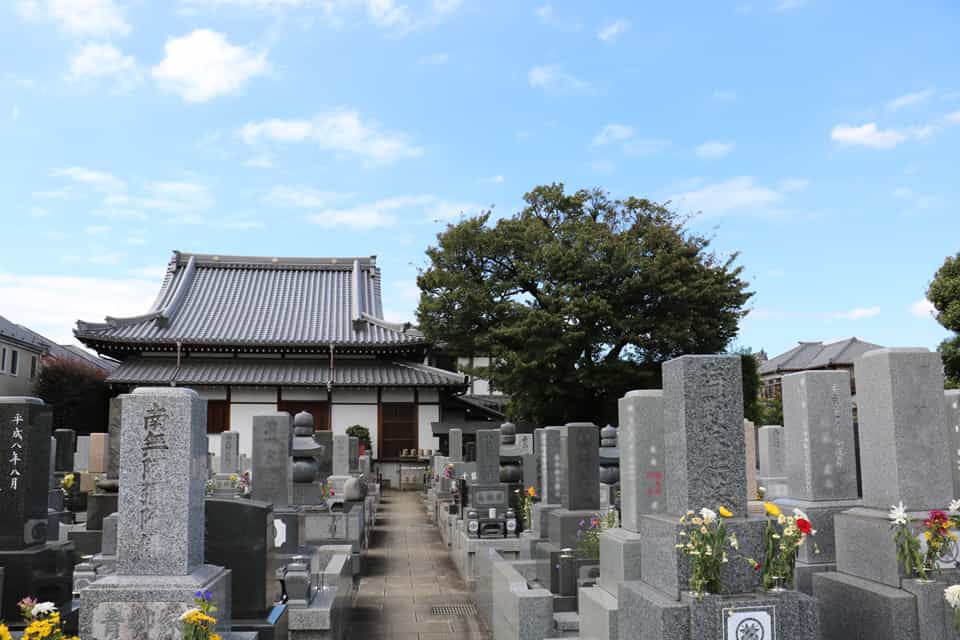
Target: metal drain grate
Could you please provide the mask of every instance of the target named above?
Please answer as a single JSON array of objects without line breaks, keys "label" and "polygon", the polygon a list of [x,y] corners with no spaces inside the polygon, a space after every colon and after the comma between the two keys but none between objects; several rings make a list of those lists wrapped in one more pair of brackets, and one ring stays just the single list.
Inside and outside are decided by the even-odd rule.
[{"label": "metal drain grate", "polygon": [[479,615],[475,604],[448,604],[446,605],[435,605],[431,607],[431,616],[456,617],[476,617]]}]

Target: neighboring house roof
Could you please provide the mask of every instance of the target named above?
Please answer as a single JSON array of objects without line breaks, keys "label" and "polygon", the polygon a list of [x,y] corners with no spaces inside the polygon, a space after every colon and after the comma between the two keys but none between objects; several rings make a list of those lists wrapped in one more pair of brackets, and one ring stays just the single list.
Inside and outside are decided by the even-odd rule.
[{"label": "neighboring house roof", "polygon": [[116,363],[96,356],[79,347],[72,345],[60,345],[28,328],[14,323],[0,315],[0,336],[23,345],[26,349],[32,349],[42,354],[52,358],[78,360],[107,372],[111,371],[116,367]]},{"label": "neighboring house roof", "polygon": [[109,345],[123,345],[135,349],[180,343],[186,348],[208,346],[285,348],[290,347],[325,348],[329,345],[352,347],[399,347],[428,345],[423,335],[408,325],[393,324],[383,320],[380,275],[375,258],[281,258],[192,254],[175,251],[155,303],[144,315],[125,318],[107,318],[104,323],[77,322],[75,334],[81,341],[103,351],[110,351]]},{"label": "neighboring house roof", "polygon": [[328,360],[241,358],[204,358],[194,357],[182,359],[179,369],[175,358],[146,357],[126,359],[108,378],[108,382],[132,384],[183,385],[242,385],[327,386],[329,382],[334,386],[420,386],[465,388],[467,381],[464,376],[416,363],[378,360],[336,360],[331,377]]},{"label": "neighboring house roof", "polygon": [[847,339],[827,344],[820,342],[800,342],[797,347],[764,362],[757,368],[760,375],[827,368],[835,366],[852,366],[854,361],[868,351],[883,348],[883,346],[859,340],[855,336]]}]

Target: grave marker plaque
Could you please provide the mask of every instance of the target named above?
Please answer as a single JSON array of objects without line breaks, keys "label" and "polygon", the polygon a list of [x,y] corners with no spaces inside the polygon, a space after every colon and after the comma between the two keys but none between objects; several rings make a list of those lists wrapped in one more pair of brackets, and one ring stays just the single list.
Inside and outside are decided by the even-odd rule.
[{"label": "grave marker plaque", "polygon": [[13,550],[44,543],[47,536],[48,485],[50,468],[52,409],[40,399],[23,397],[1,397],[0,402],[0,515],[0,549]]}]

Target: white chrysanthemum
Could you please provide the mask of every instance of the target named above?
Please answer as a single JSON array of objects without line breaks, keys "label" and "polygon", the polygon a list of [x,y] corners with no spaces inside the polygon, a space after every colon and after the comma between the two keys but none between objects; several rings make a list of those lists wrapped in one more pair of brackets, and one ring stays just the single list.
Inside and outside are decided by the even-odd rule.
[{"label": "white chrysanthemum", "polygon": [[32,617],[36,617],[49,614],[56,611],[56,605],[51,602],[43,602],[37,604],[32,608],[31,613]]},{"label": "white chrysanthemum", "polygon": [[199,613],[201,611],[197,608],[191,608],[184,612],[180,617],[181,622],[186,620],[188,616],[195,613]]},{"label": "white chrysanthemum", "polygon": [[890,510],[888,517],[897,525],[904,525],[908,523],[908,514],[901,500],[897,505],[893,505]]},{"label": "white chrysanthemum", "polygon": [[806,513],[801,510],[797,508],[793,508],[793,514],[795,518],[801,518],[809,521],[810,520]]},{"label": "white chrysanthemum", "polygon": [[954,499],[949,503],[948,510],[949,514],[955,516],[960,515],[960,499]]},{"label": "white chrysanthemum", "polygon": [[957,609],[960,605],[960,584],[956,584],[948,587],[944,590],[944,595],[945,599],[952,608]]},{"label": "white chrysanthemum", "polygon": [[703,523],[707,525],[711,524],[716,521],[717,517],[717,512],[705,507],[700,510],[700,514],[703,520]]}]

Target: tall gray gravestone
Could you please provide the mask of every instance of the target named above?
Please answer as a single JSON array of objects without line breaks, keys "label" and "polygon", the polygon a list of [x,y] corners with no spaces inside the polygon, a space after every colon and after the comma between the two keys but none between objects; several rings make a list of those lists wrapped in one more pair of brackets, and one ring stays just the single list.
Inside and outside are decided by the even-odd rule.
[{"label": "tall gray gravestone", "polygon": [[122,403],[118,396],[109,400],[108,435],[107,478],[113,480],[119,479],[120,452],[121,442],[122,418]]},{"label": "tall gray gravestone", "polygon": [[469,484],[468,493],[469,506],[481,512],[481,517],[486,517],[489,509],[496,509],[499,516],[506,510],[509,501],[508,486],[500,482],[500,466],[501,432],[498,428],[489,430],[480,430],[476,432],[476,467],[477,479]]},{"label": "tall gray gravestone", "polygon": [[240,471],[239,454],[239,433],[235,431],[225,431],[220,434],[220,448],[219,471],[222,474],[236,474]]},{"label": "tall gray gravestone", "polygon": [[333,454],[332,467],[334,476],[347,476],[350,472],[350,445],[349,436],[337,434],[333,436]]},{"label": "tall gray gravestone", "polygon": [[782,381],[784,447],[788,490],[786,497],[775,500],[786,514],[797,508],[807,515],[817,530],[816,541],[819,553],[810,545],[804,545],[799,551],[795,582],[798,589],[812,594],[812,575],[817,572],[834,570],[835,566],[834,517],[843,511],[860,505],[857,487],[856,457],[849,375],[846,371],[809,371],[783,376]]},{"label": "tall gray gravestone", "polygon": [[170,638],[171,629],[182,613],[193,606],[195,592],[211,591],[217,609],[218,629],[230,630],[230,572],[224,568],[204,564],[204,499],[206,480],[206,403],[192,390],[177,388],[140,388],[121,397],[123,420],[120,447],[120,490],[116,573],[97,580],[81,592],[80,636],[92,640],[106,640],[112,637],[153,639]]},{"label": "tall gray gravestone", "polygon": [[[531,511],[530,535],[535,539],[546,537],[548,531],[547,514],[551,511],[562,507],[561,450],[561,427],[537,428],[534,433],[535,453],[538,469],[537,476],[539,480],[537,491],[541,501],[533,504]],[[529,541],[527,555],[531,555],[530,546],[533,541]]]},{"label": "tall gray gravestone", "polygon": [[674,640],[741,640],[746,638],[818,640],[816,601],[797,591],[768,596],[756,593],[760,578],[751,566],[734,558],[721,566],[720,595],[689,596],[690,562],[677,547],[681,515],[707,508],[717,513],[722,505],[734,514],[724,521],[727,530],[739,539],[739,553],[746,557],[762,557],[766,518],[748,516],[741,357],[736,355],[686,355],[663,363],[664,468],[666,479],[666,509],[664,513],[640,513],[638,519],[640,542],[640,579],[622,582],[617,593],[617,623],[620,637],[667,638]]},{"label": "tall gray gravestone", "polygon": [[75,430],[71,429],[57,429],[52,433],[57,443],[56,448],[54,473],[62,474],[71,473],[74,469],[74,459],[77,435]]},{"label": "tall gray gravestone", "polygon": [[72,566],[72,551],[56,544],[48,544],[48,494],[50,466],[52,409],[40,399],[25,397],[0,397],[0,515],[0,565],[6,585],[0,597],[0,619],[15,620],[20,617],[16,602],[26,595],[43,590],[45,597],[61,607],[69,603],[71,587],[69,570]]},{"label": "tall gray gravestone", "polygon": [[569,423],[561,430],[561,481],[562,487],[561,508],[547,513],[547,519],[550,542],[562,548],[576,546],[581,521],[588,520],[595,516],[600,507],[599,490],[599,427],[592,423]]},{"label": "tall gray gravestone", "polygon": [[785,496],[787,491],[786,458],[785,454],[784,427],[777,425],[766,425],[759,428],[758,433],[759,459],[759,468],[758,483],[765,488],[765,499],[770,500]]},{"label": "tall gray gravestone", "polygon": [[74,459],[74,470],[81,472],[87,472],[89,467],[90,445],[90,436],[79,436],[77,439],[77,446]]},{"label": "tall gray gravestone", "polygon": [[449,431],[449,442],[448,446],[450,461],[455,463],[464,461],[463,454],[463,435],[461,429],[451,428]]},{"label": "tall gray gravestone", "polygon": [[744,434],[746,457],[746,464],[747,492],[748,502],[757,499],[758,491],[758,472],[757,449],[757,439],[758,437],[756,425],[750,420],[744,419]]},{"label": "tall gray gravestone", "polygon": [[950,444],[950,455],[953,483],[953,495],[960,498],[960,389],[945,390],[945,405],[948,440]]},{"label": "tall gray gravestone", "polygon": [[292,477],[290,451],[292,432],[292,418],[288,412],[257,414],[253,418],[252,439],[251,498],[256,501],[272,503],[275,509],[290,505],[292,490]]},{"label": "tall gray gravestone", "polygon": [[[863,496],[863,507],[850,509],[834,516],[837,572],[816,573],[813,577],[813,593],[820,601],[824,640],[854,639],[899,640],[906,638],[952,638],[952,612],[946,610],[942,590],[953,581],[946,577],[927,584],[904,578],[893,541],[888,514],[891,505],[904,504],[916,522],[925,518],[930,509],[945,509],[953,497],[950,449],[945,415],[942,365],[939,355],[924,349],[880,349],[867,352],[854,363],[857,392]],[[834,484],[850,491],[849,471],[845,480]],[[857,615],[851,616],[851,603],[855,603]],[[830,487],[810,488],[822,492]],[[826,422],[832,409],[828,404]]]}]

